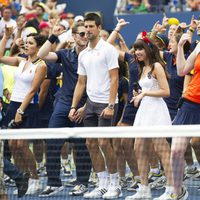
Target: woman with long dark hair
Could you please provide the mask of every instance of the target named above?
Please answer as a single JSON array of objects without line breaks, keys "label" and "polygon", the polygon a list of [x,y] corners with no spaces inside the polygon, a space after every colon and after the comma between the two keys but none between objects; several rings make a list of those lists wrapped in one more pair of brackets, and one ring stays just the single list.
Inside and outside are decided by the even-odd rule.
[{"label": "woman with long dark hair", "polygon": [[[170,94],[169,86],[167,81],[168,77],[163,60],[161,58],[158,49],[146,35],[146,32],[142,32],[142,39],[138,39],[134,44],[135,56],[139,66],[139,83],[142,89],[140,92],[134,91],[134,96],[132,100],[135,106],[139,107],[135,117],[134,126],[148,126],[167,125],[171,125],[171,121],[168,109],[166,104],[162,98],[169,96]],[[136,194],[127,197],[126,200],[133,199],[151,199],[152,197],[150,187],[148,184],[149,160],[150,155],[149,148],[152,141],[156,151],[160,157],[162,163],[165,169],[165,173],[167,177],[167,185],[166,190],[162,197],[167,199],[173,191],[173,186],[171,174],[170,162],[170,149],[166,139],[162,138],[147,139],[145,138],[137,138],[135,142],[135,148],[140,176],[141,180],[141,184],[138,189]]]}]

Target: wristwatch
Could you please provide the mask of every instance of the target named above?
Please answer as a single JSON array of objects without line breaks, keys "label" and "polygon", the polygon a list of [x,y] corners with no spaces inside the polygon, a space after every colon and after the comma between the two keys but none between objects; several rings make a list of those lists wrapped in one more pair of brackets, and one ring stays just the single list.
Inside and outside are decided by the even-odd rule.
[{"label": "wristwatch", "polygon": [[109,103],[107,107],[112,110],[114,110],[114,106],[116,105]]},{"label": "wristwatch", "polygon": [[22,111],[19,107],[17,110],[17,113],[21,114],[19,115],[24,115],[24,111]]}]

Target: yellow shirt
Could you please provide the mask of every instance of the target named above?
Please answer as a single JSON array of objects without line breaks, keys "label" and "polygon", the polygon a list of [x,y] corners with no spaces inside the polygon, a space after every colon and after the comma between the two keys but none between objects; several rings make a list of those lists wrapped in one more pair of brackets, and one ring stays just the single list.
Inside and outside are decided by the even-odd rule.
[{"label": "yellow shirt", "polygon": [[[17,67],[10,66],[8,65],[2,65],[1,68],[3,73],[4,79],[4,89],[8,89],[8,90],[11,95],[14,85],[14,74],[17,68]],[[9,100],[4,97],[3,96],[3,100],[5,103],[9,103]]]}]

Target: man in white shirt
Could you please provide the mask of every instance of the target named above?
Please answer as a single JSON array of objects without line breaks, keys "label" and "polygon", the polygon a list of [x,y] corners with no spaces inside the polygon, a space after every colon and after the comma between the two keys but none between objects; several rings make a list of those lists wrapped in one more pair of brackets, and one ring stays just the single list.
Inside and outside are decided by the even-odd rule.
[{"label": "man in white shirt", "polygon": [[[101,28],[101,18],[95,13],[88,13],[85,17],[84,21],[86,30],[86,35],[89,41],[88,47],[79,54],[78,69],[79,78],[75,90],[71,109],[69,117],[72,121],[76,121],[76,108],[86,86],[88,98],[86,105],[85,111],[84,126],[88,127],[103,126],[111,126],[115,108],[118,101],[117,95],[119,78],[118,75],[118,52],[113,46],[101,39],[99,35]],[[101,198],[110,199],[117,198],[122,196],[117,169],[117,160],[110,139],[87,139],[87,144],[90,154],[94,170],[97,174],[99,179],[99,186],[89,193],[84,193],[84,198]],[[105,162],[100,149],[102,150],[105,157]],[[107,165],[108,172],[105,170]]]},{"label": "man in white shirt", "polygon": [[[17,25],[15,20],[11,19],[12,12],[11,9],[12,8],[6,7],[3,10],[3,16],[0,22],[0,38],[1,40],[3,36],[5,31],[5,26],[10,27],[11,27],[15,28]],[[7,42],[6,47],[6,49],[10,49],[12,43],[14,38],[14,33]]]}]

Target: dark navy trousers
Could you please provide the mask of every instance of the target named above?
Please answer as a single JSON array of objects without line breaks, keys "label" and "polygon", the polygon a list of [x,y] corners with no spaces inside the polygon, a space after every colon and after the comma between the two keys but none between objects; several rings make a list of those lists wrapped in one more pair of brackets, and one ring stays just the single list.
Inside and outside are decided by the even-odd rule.
[{"label": "dark navy trousers", "polygon": [[[47,171],[48,181],[47,185],[50,186],[60,186],[62,185],[60,177],[61,161],[60,157],[61,155],[61,149],[65,142],[73,142],[74,144],[74,148],[76,156],[75,155],[77,182],[78,180],[78,182],[87,186],[90,174],[91,168],[91,161],[89,153],[85,143],[85,139],[52,139],[46,141],[47,154],[46,167]],[[54,106],[54,110],[50,119],[49,124],[49,128],[70,127],[84,126],[82,125],[84,124],[78,124],[74,123],[69,120],[68,116],[71,106],[71,102],[69,103],[64,102],[59,100],[55,102]]]}]

